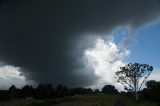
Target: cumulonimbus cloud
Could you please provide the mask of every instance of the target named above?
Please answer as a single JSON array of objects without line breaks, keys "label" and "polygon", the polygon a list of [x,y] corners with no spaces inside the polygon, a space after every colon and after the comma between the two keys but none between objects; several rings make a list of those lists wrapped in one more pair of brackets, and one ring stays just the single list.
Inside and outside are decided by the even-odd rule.
[{"label": "cumulonimbus cloud", "polygon": [[[14,66],[18,66],[23,68],[22,72],[26,79],[33,80],[38,83],[43,83],[62,84],[70,86],[85,86],[94,84],[97,80],[97,77],[92,73],[83,73],[88,70],[86,70],[85,62],[83,60],[83,54],[85,50],[92,47],[96,39],[93,35],[98,35],[97,37],[102,35],[109,36],[113,29],[119,26],[129,27],[133,31],[144,25],[156,20],[159,16],[160,6],[160,0],[120,0],[122,1],[114,0],[48,0],[18,0],[14,1],[10,0],[4,0],[0,2],[0,61],[1,61]],[[89,38],[87,33],[90,33]]]},{"label": "cumulonimbus cloud", "polygon": [[130,53],[130,51],[126,49],[119,48],[119,46],[115,44],[111,41],[104,41],[104,40],[99,38],[96,43],[95,47],[93,48],[91,48],[85,51],[84,55],[87,59],[88,61],[88,65],[90,65],[92,67],[95,74],[100,77],[99,81],[94,85],[96,89],[96,87],[98,87],[100,88],[106,84],[110,84],[115,86],[120,90],[124,89],[123,88],[122,85],[118,84],[115,77],[115,72],[119,70],[120,67],[125,65],[124,58],[128,56]]}]

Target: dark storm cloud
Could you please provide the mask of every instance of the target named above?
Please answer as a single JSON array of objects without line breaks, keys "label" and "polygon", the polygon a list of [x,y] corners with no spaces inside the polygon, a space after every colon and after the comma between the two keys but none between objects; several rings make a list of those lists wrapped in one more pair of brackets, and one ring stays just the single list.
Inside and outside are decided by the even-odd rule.
[{"label": "dark storm cloud", "polygon": [[[88,43],[88,39],[86,36],[87,33],[94,33],[98,34],[103,33],[110,33],[112,29],[118,26],[124,26],[128,25],[135,29],[155,19],[159,14],[160,8],[160,4],[159,0],[31,0],[14,0],[16,1],[8,0],[2,0],[0,3],[0,60],[8,64],[22,67],[24,73],[27,78],[35,81],[44,83],[46,82],[50,82],[54,84],[63,84],[71,86],[75,85],[84,86],[93,84],[97,78],[92,71],[88,71],[89,69],[85,68],[85,64],[82,58],[83,52],[87,47],[91,46],[92,42]],[[95,37],[90,37],[94,42]]]}]

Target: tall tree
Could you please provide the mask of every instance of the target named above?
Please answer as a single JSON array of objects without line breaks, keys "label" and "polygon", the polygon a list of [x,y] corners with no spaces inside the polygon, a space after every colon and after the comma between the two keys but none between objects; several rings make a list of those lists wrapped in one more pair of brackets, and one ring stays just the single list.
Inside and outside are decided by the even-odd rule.
[{"label": "tall tree", "polygon": [[121,83],[124,86],[125,90],[128,90],[134,93],[135,95],[135,100],[137,101],[139,98],[138,92],[140,91],[142,86],[147,79],[151,72],[152,72],[153,68],[153,67],[147,64],[143,64],[135,63],[133,64],[131,63],[124,66],[125,67],[120,67],[120,71],[117,71],[116,74],[118,78],[117,82]]},{"label": "tall tree", "polygon": [[9,89],[10,98],[16,98],[17,96],[17,91],[16,93],[17,89],[15,85],[12,85]]}]

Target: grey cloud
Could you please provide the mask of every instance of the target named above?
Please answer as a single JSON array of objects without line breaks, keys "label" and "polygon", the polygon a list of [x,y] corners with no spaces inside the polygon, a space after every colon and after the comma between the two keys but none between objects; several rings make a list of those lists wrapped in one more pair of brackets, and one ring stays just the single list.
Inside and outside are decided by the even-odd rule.
[{"label": "grey cloud", "polygon": [[[4,0],[0,2],[0,60],[4,63],[22,67],[24,69],[23,72],[26,77],[39,83],[46,83],[50,82],[54,84],[64,84],[70,86],[85,86],[94,84],[98,77],[94,75],[93,71],[86,71],[91,69],[86,68],[85,63],[82,59],[83,55],[83,51],[94,43],[88,39],[87,33],[91,33],[99,35],[106,33],[110,33],[115,27],[119,26],[123,26],[130,25],[134,29],[135,29],[152,21],[159,16],[160,6],[160,0],[31,0],[14,0],[16,1],[8,0]],[[97,38],[93,37],[93,41]],[[89,38],[92,38],[91,34]]]}]

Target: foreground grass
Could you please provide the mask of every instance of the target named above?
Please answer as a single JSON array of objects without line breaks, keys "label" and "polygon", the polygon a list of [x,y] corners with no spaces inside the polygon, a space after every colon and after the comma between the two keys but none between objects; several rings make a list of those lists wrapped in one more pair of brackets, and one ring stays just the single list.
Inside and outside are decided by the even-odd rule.
[{"label": "foreground grass", "polygon": [[27,101],[18,99],[5,102],[0,103],[0,106],[113,106],[116,100],[118,99],[122,99],[125,103],[128,106],[158,106],[159,103],[149,101],[145,100],[142,101],[137,103],[130,97],[123,96],[117,95],[78,95],[80,96],[68,97],[67,97],[59,99],[40,100]]}]

